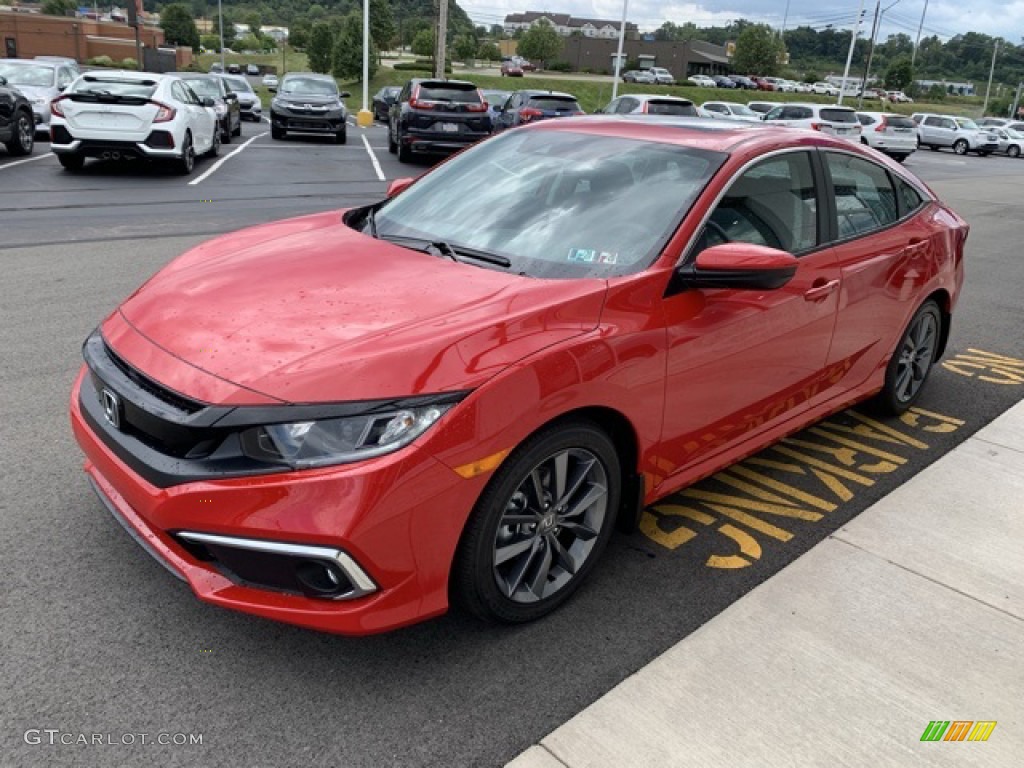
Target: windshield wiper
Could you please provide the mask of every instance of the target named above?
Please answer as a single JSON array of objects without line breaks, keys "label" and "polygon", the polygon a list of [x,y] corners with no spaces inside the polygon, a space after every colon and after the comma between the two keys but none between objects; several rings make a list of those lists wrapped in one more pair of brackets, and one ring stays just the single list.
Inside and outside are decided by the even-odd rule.
[{"label": "windshield wiper", "polygon": [[[511,267],[511,261],[503,256],[456,244],[455,245],[443,240],[433,240],[409,236],[393,235],[375,235],[379,239],[391,242],[421,243],[422,247],[417,249],[428,253],[433,250],[445,257],[457,262],[461,261],[460,256],[506,268]],[[375,222],[372,226],[375,233]]]}]

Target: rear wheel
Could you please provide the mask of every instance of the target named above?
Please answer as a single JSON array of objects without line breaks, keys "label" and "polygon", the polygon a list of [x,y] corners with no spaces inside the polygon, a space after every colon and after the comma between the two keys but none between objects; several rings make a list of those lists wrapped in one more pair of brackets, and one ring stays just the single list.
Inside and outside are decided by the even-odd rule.
[{"label": "rear wheel", "polygon": [[408,163],[413,160],[411,148],[407,144],[403,143],[400,134],[397,138],[398,148],[397,146],[398,160],[402,163]]},{"label": "rear wheel", "polygon": [[918,398],[938,352],[942,323],[939,307],[933,300],[929,300],[920,307],[911,320],[887,366],[884,387],[877,397],[878,404],[888,414],[899,415],[908,409]]},{"label": "rear wheel", "polygon": [[243,123],[240,116],[237,123],[233,131],[233,136],[240,137],[242,134],[242,127],[241,123]]},{"label": "rear wheel", "polygon": [[31,154],[34,147],[34,140],[35,131],[34,120],[31,114],[24,111],[20,111],[16,113],[11,139],[4,144],[11,155],[22,156]]},{"label": "rear wheel", "polygon": [[605,433],[586,420],[556,424],[528,439],[503,464],[480,497],[460,541],[452,573],[453,596],[472,613],[485,620],[514,624],[534,620],[552,611],[565,602],[588,576],[610,538],[620,498],[621,469],[614,445]]},{"label": "rear wheel", "polygon": [[60,154],[58,157],[58,161],[65,170],[72,171],[78,171],[83,168],[85,160],[84,156],[77,154]]},{"label": "rear wheel", "polygon": [[398,149],[397,143],[395,141],[389,126],[388,137],[388,151],[392,154],[396,154]]},{"label": "rear wheel", "polygon": [[952,148],[955,153],[959,155],[964,155],[968,152],[969,146],[967,141],[963,139],[959,139],[953,144]]},{"label": "rear wheel", "polygon": [[1016,145],[1010,145],[1007,150],[1008,156],[1016,158],[1020,155],[1020,147]]}]

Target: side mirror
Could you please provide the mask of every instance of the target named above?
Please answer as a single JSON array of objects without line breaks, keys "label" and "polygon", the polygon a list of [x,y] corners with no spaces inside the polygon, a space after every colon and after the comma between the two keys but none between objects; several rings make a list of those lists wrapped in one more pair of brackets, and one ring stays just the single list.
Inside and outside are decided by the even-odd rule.
[{"label": "side mirror", "polygon": [[686,288],[705,289],[773,290],[783,287],[794,276],[799,261],[789,253],[768,247],[745,243],[734,242],[714,246],[701,251],[693,262],[679,268],[676,273],[679,285]]},{"label": "side mirror", "polygon": [[215,103],[214,99],[209,97],[202,98],[202,104],[204,107],[211,108],[215,107]]},{"label": "side mirror", "polygon": [[347,91],[342,91],[340,94],[340,98],[349,98],[351,97],[351,93]]},{"label": "side mirror", "polygon": [[385,194],[389,199],[399,194],[412,184],[416,180],[411,177],[396,178],[390,183]]}]

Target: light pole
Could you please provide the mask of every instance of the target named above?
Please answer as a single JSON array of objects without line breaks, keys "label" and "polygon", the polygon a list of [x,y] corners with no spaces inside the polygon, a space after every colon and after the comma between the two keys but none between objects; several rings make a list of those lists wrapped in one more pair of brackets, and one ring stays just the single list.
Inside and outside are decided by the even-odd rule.
[{"label": "light pole", "polygon": [[220,43],[221,65],[221,71],[226,73],[225,62],[224,42],[223,27],[223,23],[222,0],[218,0],[218,16]]},{"label": "light pole", "polygon": [[612,91],[612,101],[617,97],[617,90],[620,77],[624,40],[628,4],[628,0],[623,0],[623,12],[622,16],[614,71]]},{"label": "light pole", "polygon": [[363,32],[362,55],[362,105],[357,115],[357,124],[364,128],[369,127],[373,122],[373,114],[367,109],[368,99],[368,77],[370,48],[369,43],[369,0],[363,0]]},{"label": "light pole", "polygon": [[876,0],[876,6],[868,57],[865,66],[861,82],[860,94],[858,97],[858,107],[861,107],[863,103],[863,94],[866,87],[866,81],[870,71],[878,28],[885,13],[900,2],[902,0],[896,0],[884,8],[880,10],[880,6],[881,0]]},{"label": "light pole", "polygon": [[922,32],[925,16],[928,6],[928,0],[925,0],[924,6],[912,54],[911,67],[913,67],[916,60],[916,56],[918,49]]},{"label": "light pole", "polygon": [[859,35],[859,29],[863,14],[864,0],[860,0],[860,3],[852,31],[851,41],[849,49],[837,103],[841,105],[844,97],[856,41]]}]

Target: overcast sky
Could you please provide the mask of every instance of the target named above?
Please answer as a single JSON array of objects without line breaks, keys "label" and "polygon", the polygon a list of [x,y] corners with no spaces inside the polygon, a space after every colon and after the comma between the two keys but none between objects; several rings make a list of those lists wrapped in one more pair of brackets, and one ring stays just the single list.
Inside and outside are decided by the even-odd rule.
[{"label": "overcast sky", "polygon": [[[629,0],[628,20],[638,24],[641,29],[655,29],[667,20],[679,24],[690,20],[699,26],[708,26],[739,18],[768,23],[777,28],[782,26],[787,5],[786,0],[709,0],[703,3],[690,3],[677,0]],[[922,36],[937,34],[943,39],[970,31],[997,35],[1015,44],[1021,44],[1024,33],[1024,0],[974,0],[955,2],[948,0],[929,0]],[[502,23],[505,14],[530,10],[546,10],[585,17],[621,19],[622,0],[458,0],[460,4],[478,24]],[[820,29],[829,24],[849,28],[857,11],[859,0],[789,0],[786,28],[805,25]],[[887,35],[903,32],[915,39],[926,0],[899,0],[883,16],[878,40],[884,40]],[[865,1],[867,38],[876,0]],[[892,4],[892,0],[883,0],[882,9]]]}]

